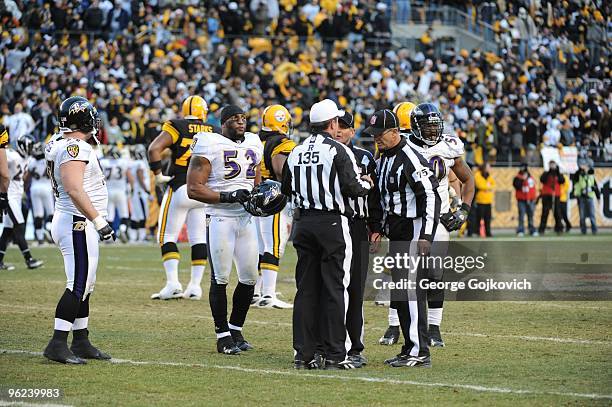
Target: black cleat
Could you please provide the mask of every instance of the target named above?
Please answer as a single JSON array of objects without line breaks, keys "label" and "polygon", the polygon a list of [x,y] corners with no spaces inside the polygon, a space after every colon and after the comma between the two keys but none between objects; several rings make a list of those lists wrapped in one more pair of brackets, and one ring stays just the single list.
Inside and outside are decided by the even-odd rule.
[{"label": "black cleat", "polygon": [[311,361],[307,363],[306,368],[309,370],[318,370],[325,369],[325,363],[324,359],[318,359],[315,355],[315,358],[311,360]]},{"label": "black cleat", "polygon": [[302,370],[307,369],[307,365],[305,361],[299,359],[295,359],[294,362],[294,369],[298,370]]},{"label": "black cleat", "polygon": [[400,333],[400,327],[398,326],[389,326],[386,331],[384,335],[379,339],[379,344],[384,345],[392,345],[397,343],[399,339]]},{"label": "black cleat", "polygon": [[0,262],[0,271],[10,271],[15,270],[15,266],[11,264],[6,264],[2,262]]},{"label": "black cleat", "polygon": [[441,337],[439,326],[430,324],[429,327],[428,331],[429,343],[430,347],[444,347],[445,345],[443,340]]},{"label": "black cleat", "polygon": [[72,335],[76,336],[78,332],[81,335],[73,338],[72,344],[70,349],[74,354],[80,358],[85,359],[90,359],[107,360],[111,359],[111,356],[101,351],[92,345],[88,338],[89,332],[87,329],[84,329],[84,336],[82,331],[74,331]]},{"label": "black cleat", "polygon": [[428,368],[431,367],[431,360],[429,355],[425,356],[416,356],[404,355],[398,358],[391,363],[388,364],[393,367],[424,367]]},{"label": "black cleat", "polygon": [[347,359],[354,367],[355,368],[360,368],[366,365],[367,365],[367,360],[364,356],[360,354],[355,354],[357,355],[348,355]]},{"label": "black cleat", "polygon": [[29,269],[35,269],[41,267],[44,263],[43,261],[32,258],[29,259],[25,261],[28,268]]},{"label": "black cleat", "polygon": [[395,362],[403,358],[405,358],[409,356],[401,353],[397,355],[384,361],[384,364],[390,365]]},{"label": "black cleat", "polygon": [[49,360],[58,362],[66,364],[87,364],[86,360],[80,358],[73,354],[68,348],[67,343],[57,340],[51,339],[44,351],[43,354]]},{"label": "black cleat", "polygon": [[246,351],[254,349],[254,347],[247,341],[244,338],[241,331],[239,330],[230,329],[231,338],[232,338],[235,345],[237,347],[242,351]]},{"label": "black cleat", "polygon": [[236,346],[231,336],[226,336],[217,340],[217,352],[228,355],[236,355],[241,353],[241,349]]}]

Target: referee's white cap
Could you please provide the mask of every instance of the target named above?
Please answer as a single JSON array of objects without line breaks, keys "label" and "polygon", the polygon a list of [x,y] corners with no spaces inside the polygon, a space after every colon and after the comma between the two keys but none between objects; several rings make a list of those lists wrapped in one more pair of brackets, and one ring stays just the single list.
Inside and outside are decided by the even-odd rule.
[{"label": "referee's white cap", "polygon": [[309,116],[310,123],[321,123],[332,119],[338,117],[342,117],[345,112],[339,109],[335,102],[330,99],[325,99],[312,105]]}]

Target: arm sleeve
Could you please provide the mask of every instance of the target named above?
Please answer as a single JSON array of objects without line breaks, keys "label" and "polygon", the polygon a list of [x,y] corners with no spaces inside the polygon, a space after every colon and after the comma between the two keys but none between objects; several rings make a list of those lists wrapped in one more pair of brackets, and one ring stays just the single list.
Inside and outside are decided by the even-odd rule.
[{"label": "arm sleeve", "polygon": [[349,197],[353,197],[364,196],[368,194],[370,190],[370,184],[366,181],[361,180],[358,175],[359,171],[355,159],[354,154],[344,146],[339,144],[333,148],[337,149],[334,158],[334,164],[336,167],[341,190],[342,194]]},{"label": "arm sleeve", "polygon": [[437,190],[439,184],[437,179],[422,157],[413,152],[407,156],[404,165],[404,172],[409,184],[415,195],[417,208],[417,216],[422,218],[422,224],[419,239],[432,242],[439,222],[441,206],[441,199]]},{"label": "arm sleeve", "polygon": [[281,192],[285,195],[289,197],[291,196],[292,192],[292,174],[289,167],[289,160],[286,160],[284,165],[283,166],[281,185]]},{"label": "arm sleeve", "polygon": [[378,186],[376,174],[376,164],[371,154],[368,154],[369,162],[367,168],[367,173],[372,178],[374,185],[371,189],[367,199],[369,217],[368,218],[368,227],[371,233],[380,233],[382,230],[383,208],[382,207],[380,190]]}]

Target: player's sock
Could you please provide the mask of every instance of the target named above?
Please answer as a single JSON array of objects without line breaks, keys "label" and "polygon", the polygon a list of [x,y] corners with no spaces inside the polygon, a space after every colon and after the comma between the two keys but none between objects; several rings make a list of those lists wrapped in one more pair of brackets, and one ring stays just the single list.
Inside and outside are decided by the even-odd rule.
[{"label": "player's sock", "polygon": [[190,285],[200,286],[205,267],[207,260],[207,248],[206,244],[196,244],[191,247],[192,266],[191,267],[191,278]]},{"label": "player's sock", "polygon": [[276,295],[276,283],[278,271],[262,268],[262,278],[263,282],[262,287],[262,296],[270,296],[274,298]]},{"label": "player's sock", "polygon": [[13,228],[4,228],[1,236],[0,237],[0,263],[2,263],[4,258],[7,246],[13,234]]},{"label": "player's sock", "polygon": [[254,291],[254,295],[261,295],[262,291],[263,279],[262,275],[258,275],[257,281],[256,282]]},{"label": "player's sock", "polygon": [[177,245],[173,242],[168,243],[164,243],[161,248],[162,256],[163,263],[166,274],[167,279],[167,283],[179,284],[178,273],[178,268],[180,257]]},{"label": "player's sock", "polygon": [[54,325],[54,339],[60,339],[66,342],[68,333],[72,328],[79,311],[79,299],[68,289],[66,288],[56,307]]},{"label": "player's sock", "polygon": [[44,236],[43,223],[44,219],[41,217],[35,217],[34,219],[35,237],[38,242],[41,243],[44,241]]},{"label": "player's sock", "polygon": [[397,310],[398,309],[392,308],[390,306],[388,316],[389,326],[400,326],[400,322]]},{"label": "player's sock", "polygon": [[27,242],[25,239],[25,224],[22,223],[17,225],[14,227],[13,240],[15,244],[19,247],[26,262],[30,260],[32,257],[29,250]]},{"label": "player's sock", "polygon": [[73,324],[72,328],[74,333],[79,330],[83,330],[87,329],[88,325],[89,307],[89,301],[90,295],[88,294],[85,300],[80,303],[76,318]]},{"label": "player's sock", "polygon": [[433,325],[440,326],[441,324],[443,312],[443,308],[441,307],[439,308],[429,308],[428,311],[428,323],[429,325]]},{"label": "player's sock", "polygon": [[209,302],[215,325],[215,332],[218,339],[230,335],[227,319],[227,301],[226,284],[217,284],[213,277],[211,280],[211,284],[209,292]]},{"label": "player's sock", "polygon": [[238,282],[233,295],[233,303],[232,312],[230,318],[230,324],[237,326],[242,327],[246,318],[254,292],[254,285],[249,285]]}]

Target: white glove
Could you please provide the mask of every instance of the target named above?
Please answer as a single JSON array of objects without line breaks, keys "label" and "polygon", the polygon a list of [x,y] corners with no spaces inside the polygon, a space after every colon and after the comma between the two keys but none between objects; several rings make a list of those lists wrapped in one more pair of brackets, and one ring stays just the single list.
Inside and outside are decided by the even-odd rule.
[{"label": "white glove", "polygon": [[155,175],[155,183],[158,185],[164,184],[169,182],[174,177],[164,175],[161,172]]}]

